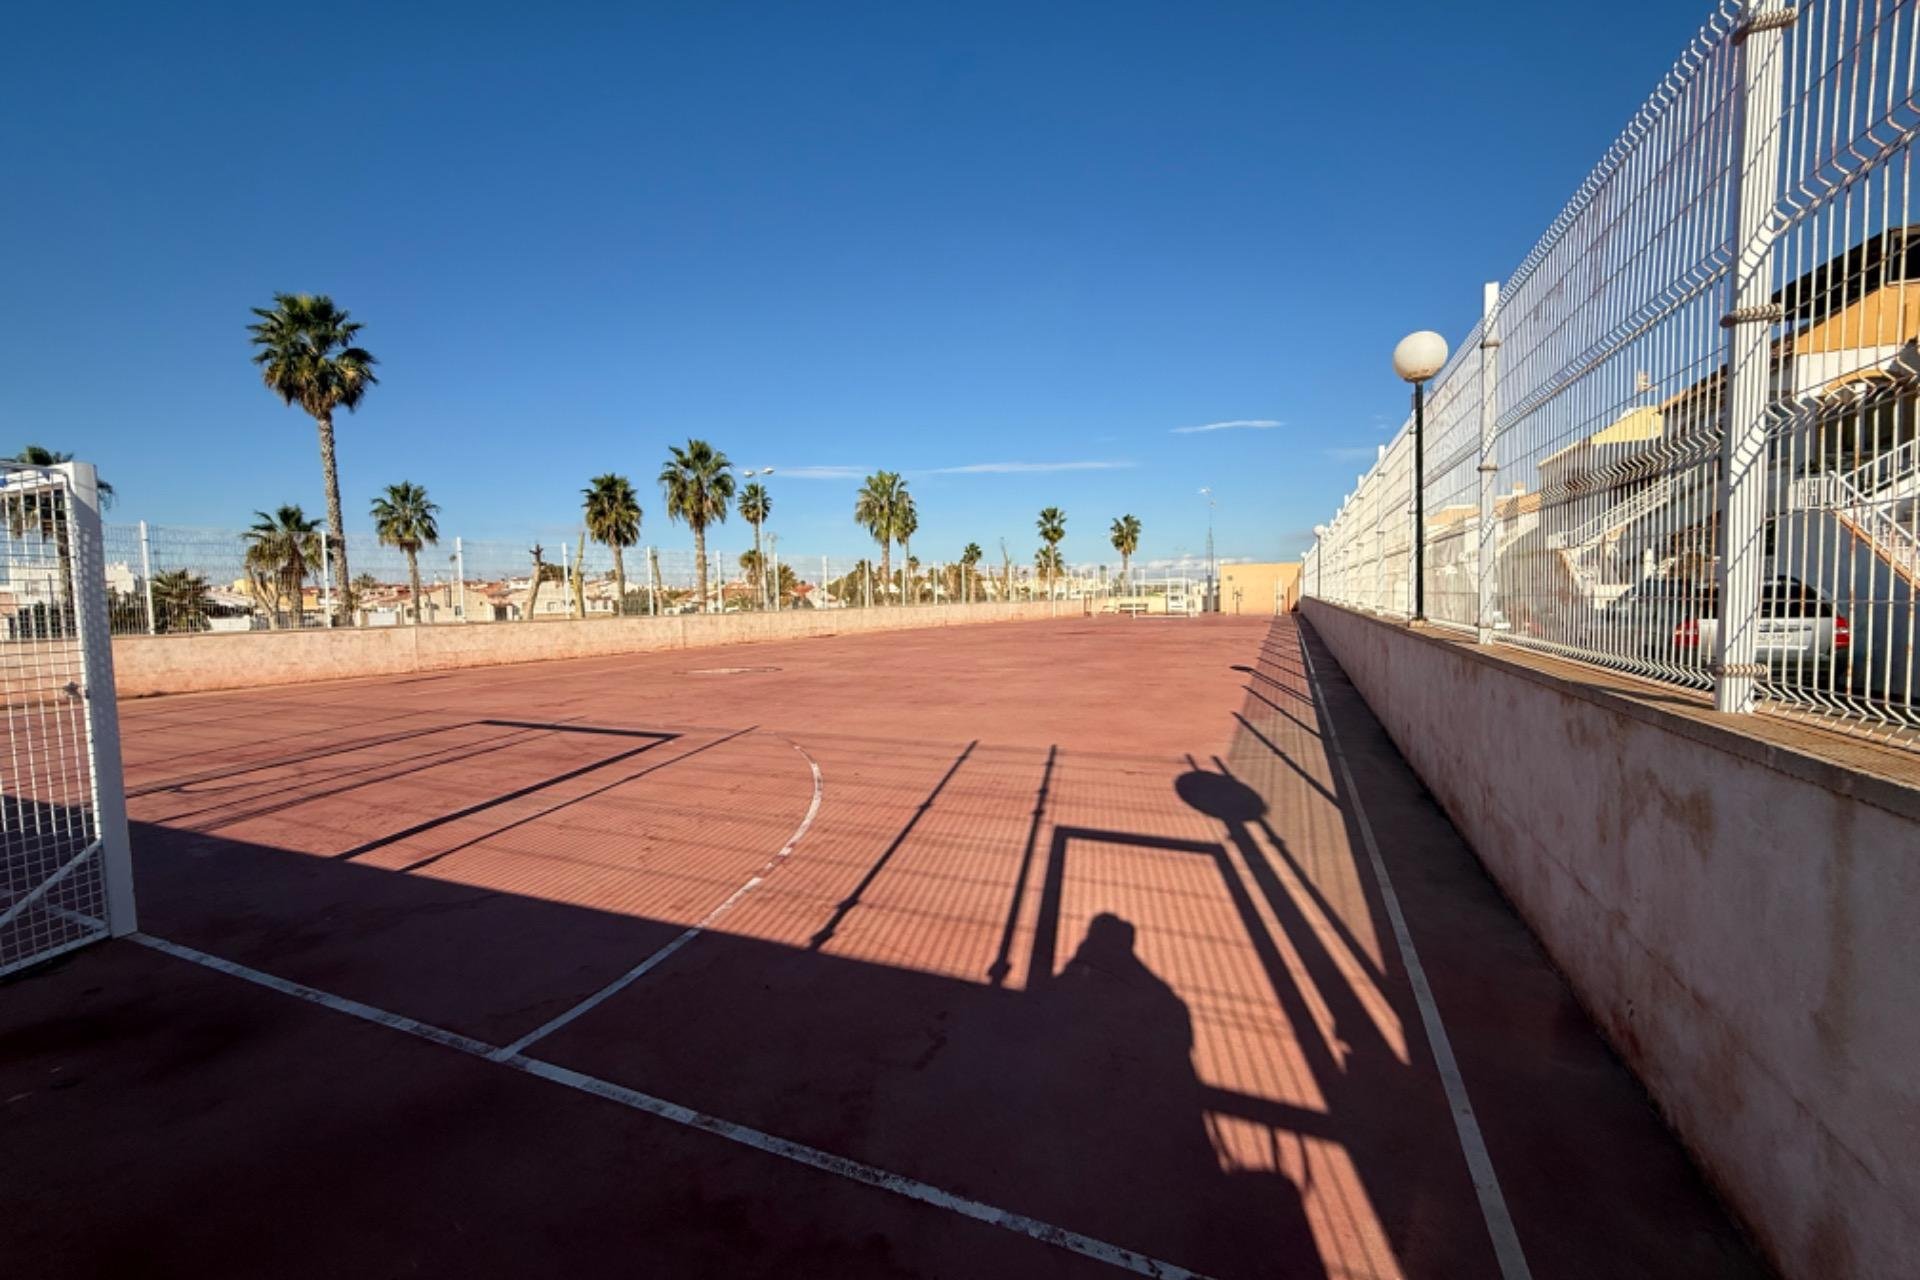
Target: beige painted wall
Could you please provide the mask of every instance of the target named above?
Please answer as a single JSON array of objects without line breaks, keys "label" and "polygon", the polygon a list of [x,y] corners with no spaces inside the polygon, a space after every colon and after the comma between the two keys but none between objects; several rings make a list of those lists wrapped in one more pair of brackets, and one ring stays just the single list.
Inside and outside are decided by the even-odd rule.
[{"label": "beige painted wall", "polygon": [[120,636],[113,640],[115,685],[121,697],[291,684],[330,679],[386,675],[828,635],[1048,618],[1079,610],[1079,604],[1054,606],[1044,601],[883,609],[820,610],[470,625],[441,625],[176,636]]},{"label": "beige painted wall", "polygon": [[[1298,602],[1301,568],[1300,562],[1286,563],[1245,563],[1223,564],[1219,567],[1221,612],[1229,614],[1265,615],[1292,610]],[[1236,602],[1236,589],[1241,594]]]},{"label": "beige painted wall", "polygon": [[1848,749],[1889,766],[1885,777],[1833,762],[1829,736],[1789,724],[1675,709],[1478,648],[1309,600],[1302,610],[1405,755],[1562,969],[1589,1011],[1784,1275],[1799,1280],[1886,1280],[1913,1276],[1920,1253],[1920,886],[1920,790],[1902,781],[1901,758]]}]

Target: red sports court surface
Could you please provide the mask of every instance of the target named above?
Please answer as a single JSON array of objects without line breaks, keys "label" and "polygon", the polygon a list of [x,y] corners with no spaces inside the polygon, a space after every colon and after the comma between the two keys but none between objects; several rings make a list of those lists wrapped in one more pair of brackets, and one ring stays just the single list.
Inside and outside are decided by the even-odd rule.
[{"label": "red sports court surface", "polygon": [[[714,649],[122,704],[142,932],[0,988],[0,1255],[17,1275],[526,1275],[1540,1277],[1763,1275],[1687,1160],[1316,640],[1289,619],[1073,619]],[[1432,1002],[1424,1009],[1392,914],[1395,901]]]}]

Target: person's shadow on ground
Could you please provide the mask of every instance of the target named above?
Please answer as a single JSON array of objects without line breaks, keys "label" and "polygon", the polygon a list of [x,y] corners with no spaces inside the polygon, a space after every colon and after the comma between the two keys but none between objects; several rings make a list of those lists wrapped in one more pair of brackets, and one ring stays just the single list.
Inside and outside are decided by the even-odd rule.
[{"label": "person's shadow on ground", "polygon": [[[1284,1173],[1225,1170],[1207,1126],[1205,1091],[1193,1068],[1193,1020],[1183,1000],[1137,955],[1135,925],[1115,914],[1096,915],[1073,954],[1052,978],[967,1008],[947,1027],[946,1049],[924,1068],[910,1097],[890,1091],[873,1118],[887,1128],[924,1125],[948,1138],[945,1163],[974,1191],[1037,1217],[1213,1275],[1327,1277],[1297,1186]],[[963,1123],[948,1108],[967,1112]]]}]

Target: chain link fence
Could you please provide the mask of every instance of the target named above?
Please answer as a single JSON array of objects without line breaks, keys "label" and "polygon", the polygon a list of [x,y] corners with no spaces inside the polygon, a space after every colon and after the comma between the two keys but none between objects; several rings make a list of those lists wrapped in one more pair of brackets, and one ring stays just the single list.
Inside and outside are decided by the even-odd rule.
[{"label": "chain link fence", "polygon": [[1713,11],[1692,43],[1509,280],[1488,290],[1481,321],[1426,388],[1423,528],[1414,529],[1412,417],[1317,534],[1303,574],[1305,594],[1399,618],[1411,616],[1417,563],[1431,622],[1713,693],[1720,710],[1789,709],[1910,735],[1920,724],[1915,685],[1916,582],[1920,582],[1920,216],[1913,210],[1920,31],[1914,0],[1817,0],[1801,5],[1725,2]]},{"label": "chain link fence", "polygon": [[620,552],[579,535],[507,540],[444,538],[413,556],[364,534],[348,534],[345,543],[351,577],[347,600],[336,599],[330,547],[317,528],[217,529],[141,524],[115,523],[104,527],[105,573],[113,634],[167,635],[348,626],[368,627],[653,616],[695,612],[886,607],[1053,599],[1091,611],[1181,615],[1201,612],[1208,594],[1206,573],[1190,564],[1130,566],[1093,562],[1064,565],[1051,576],[1029,564],[929,560],[895,551],[886,559],[789,553],[770,535],[757,556],[750,545],[709,549],[704,598],[696,555],[690,548],[629,547]]}]

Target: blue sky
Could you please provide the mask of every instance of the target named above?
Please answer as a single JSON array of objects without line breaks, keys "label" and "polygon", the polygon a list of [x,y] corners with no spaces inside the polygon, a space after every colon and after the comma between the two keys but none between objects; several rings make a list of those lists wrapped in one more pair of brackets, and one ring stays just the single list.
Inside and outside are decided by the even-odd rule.
[{"label": "blue sky", "polygon": [[705,436],[743,467],[776,466],[774,526],[794,553],[856,553],[865,547],[849,516],[858,474],[881,465],[908,473],[922,513],[916,553],[940,559],[969,540],[1030,556],[1039,506],[1067,509],[1069,559],[1109,556],[1103,530],[1123,510],[1143,518],[1148,559],[1203,550],[1210,485],[1220,555],[1294,557],[1405,410],[1388,354],[1409,328],[1463,334],[1478,314],[1481,282],[1507,275],[1704,18],[1704,6],[1621,0],[1598,26],[1587,9],[1554,4],[1010,3],[492,5],[22,6],[0,45],[0,446],[37,442],[96,460],[121,493],[117,519],[231,527],[284,500],[322,510],[314,429],[267,394],[248,363],[244,325],[275,290],[327,292],[364,322],[383,382],[338,428],[348,529],[365,529],[372,494],[400,478],[425,484],[443,507],[443,531],[478,538],[550,535],[574,527],[586,477],[619,469],[642,485],[647,543],[684,547],[653,485],[667,442]]}]

